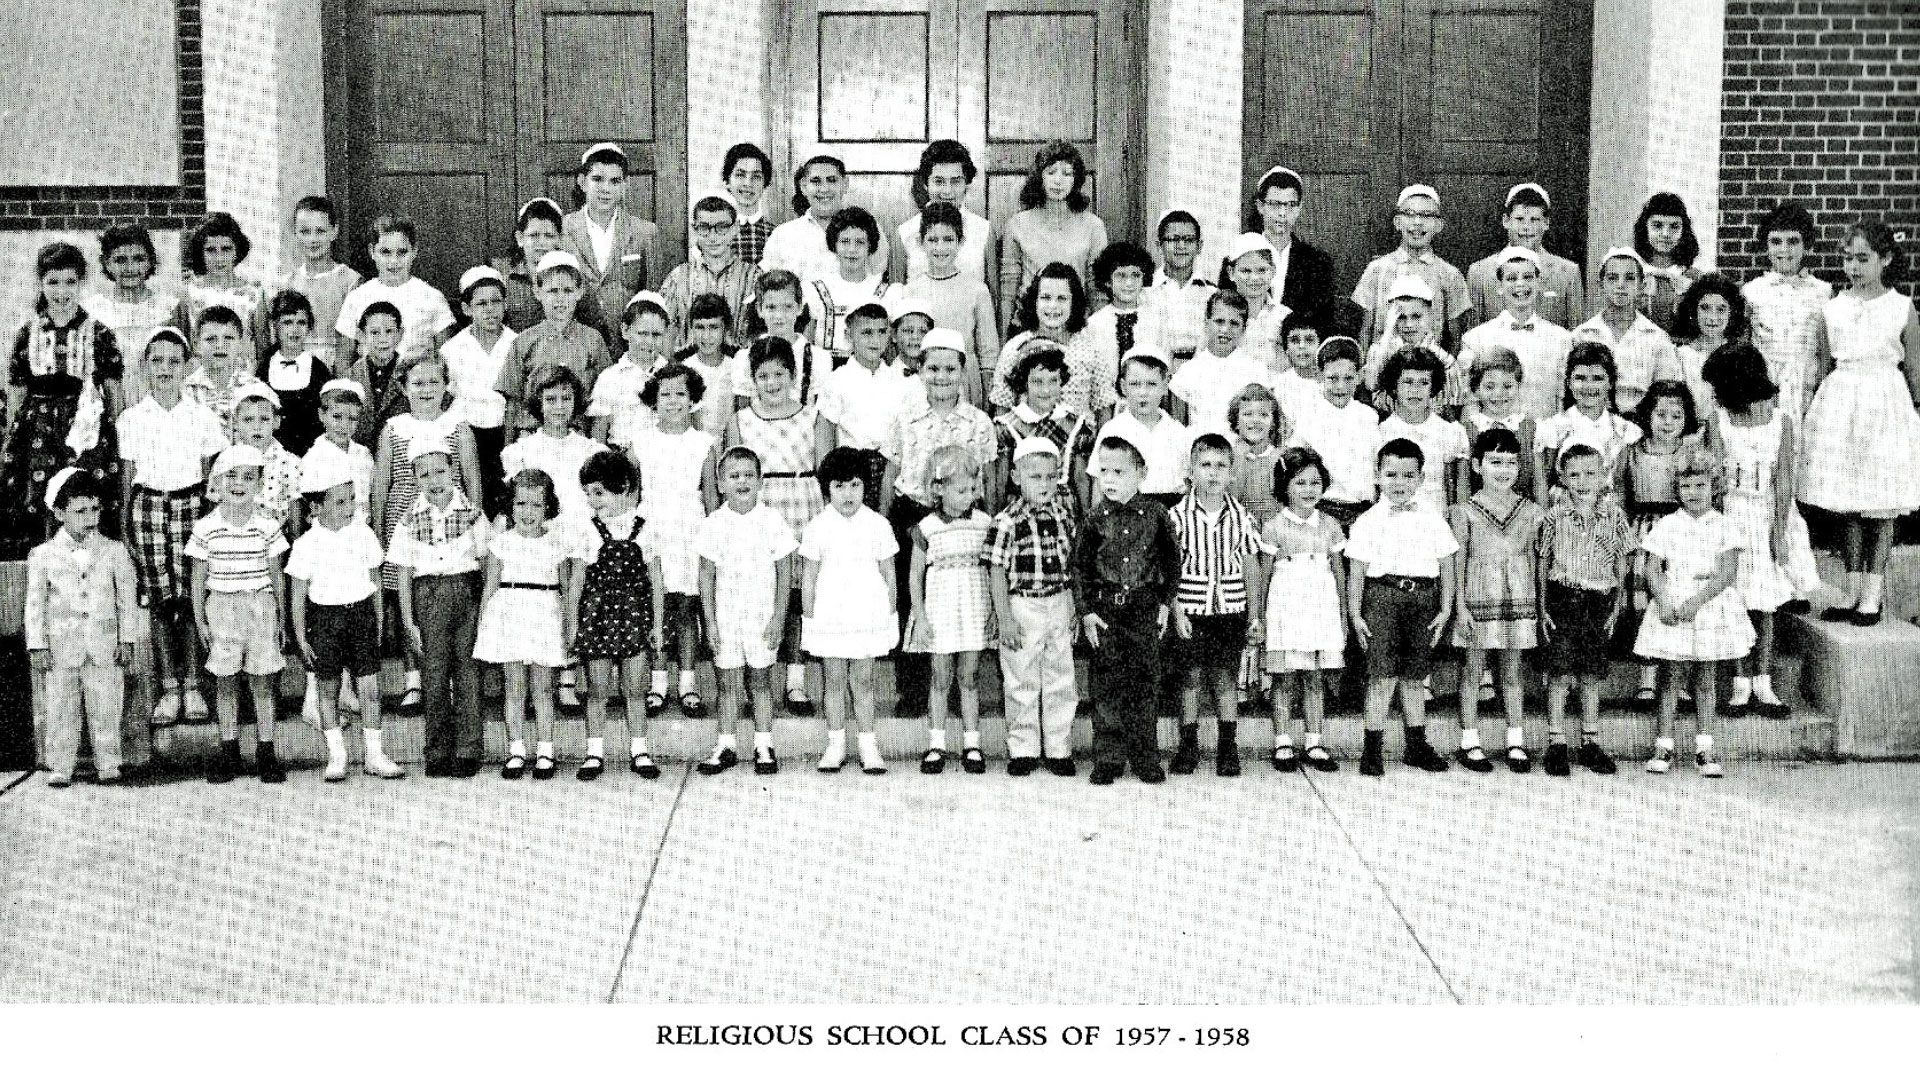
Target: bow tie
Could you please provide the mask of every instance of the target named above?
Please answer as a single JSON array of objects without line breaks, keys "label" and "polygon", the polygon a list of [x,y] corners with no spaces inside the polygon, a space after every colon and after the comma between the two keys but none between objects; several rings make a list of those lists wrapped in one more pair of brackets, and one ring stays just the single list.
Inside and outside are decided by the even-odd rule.
[{"label": "bow tie", "polygon": [[1389,503],[1390,512],[1394,513],[1413,512],[1418,508],[1412,501],[1406,503],[1398,504]]}]

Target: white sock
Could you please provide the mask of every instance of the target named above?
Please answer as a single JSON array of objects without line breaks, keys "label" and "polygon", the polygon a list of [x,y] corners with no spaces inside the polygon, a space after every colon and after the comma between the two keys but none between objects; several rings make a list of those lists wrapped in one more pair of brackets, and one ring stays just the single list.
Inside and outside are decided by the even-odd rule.
[{"label": "white sock", "polygon": [[980,748],[980,733],[977,731],[968,731],[963,733],[963,748],[976,750]]},{"label": "white sock", "polygon": [[604,737],[589,737],[587,740],[587,747],[586,752],[587,756],[604,758]]},{"label": "white sock", "polygon": [[1747,677],[1735,676],[1732,680],[1732,685],[1728,705],[1742,705],[1747,704],[1751,697],[1753,686],[1753,680]]},{"label": "white sock", "polygon": [[[1292,746],[1292,742],[1290,734],[1283,732],[1276,732],[1274,742],[1276,748],[1288,747]],[[1309,733],[1306,737],[1308,741],[1309,746],[1314,745],[1316,741],[1316,737]]]},{"label": "white sock", "polygon": [[763,750],[771,750],[773,746],[773,737],[771,732],[763,732],[755,731],[753,738],[754,749],[757,753]]},{"label": "white sock", "polygon": [[1771,704],[1777,703],[1778,699],[1772,686],[1770,673],[1758,675],[1753,678],[1753,690],[1755,697],[1764,703]]},{"label": "white sock", "polygon": [[[1304,736],[1304,744],[1306,749],[1311,749],[1321,745],[1321,735],[1316,732],[1307,732]],[[1280,736],[1283,740],[1288,736]]]},{"label": "white sock", "polygon": [[863,760],[879,760],[881,756],[877,742],[877,734],[872,732],[863,732],[858,735],[858,745],[860,754]]},{"label": "white sock", "polygon": [[545,758],[551,761],[554,757],[554,744],[549,741],[536,742],[536,757]]},{"label": "white sock", "polygon": [[422,680],[421,673],[417,670],[408,670],[405,674],[405,689],[410,690],[422,690]]},{"label": "white sock", "polygon": [[383,753],[382,742],[383,733],[381,729],[373,728],[363,728],[362,731],[366,757],[371,759]]},{"label": "white sock", "polygon": [[1884,575],[1880,574],[1867,573],[1862,575],[1863,579],[1860,601],[1857,608],[1864,613],[1876,613],[1881,610]]},{"label": "white sock", "polygon": [[805,691],[805,668],[803,664],[787,664],[786,686],[789,691]]},{"label": "white sock", "polygon": [[1506,746],[1511,747],[1524,747],[1524,728],[1519,726],[1509,726],[1506,731]]},{"label": "white sock", "polygon": [[576,687],[577,683],[576,671],[571,668],[566,668],[561,671],[559,681],[559,685],[567,687]]},{"label": "white sock", "polygon": [[695,673],[690,670],[679,671],[678,688],[679,695],[683,696],[696,691]]},{"label": "white sock", "polygon": [[1664,750],[1670,753],[1675,749],[1675,743],[1673,737],[1658,737],[1656,740],[1656,751]]},{"label": "white sock", "polygon": [[[946,750],[944,729],[929,728],[928,735],[929,750],[942,751]],[[863,734],[860,738],[864,741],[860,744],[864,747],[868,735]]]},{"label": "white sock", "polygon": [[517,757],[524,758],[526,755],[526,748],[523,740],[511,740],[508,749],[508,758]]},{"label": "white sock", "polygon": [[717,738],[717,747],[723,749],[732,750],[737,749],[736,742],[736,736],[731,732],[719,734]]},{"label": "white sock", "polygon": [[1653,666],[1643,665],[1640,672],[1640,688],[1651,689],[1656,688],[1657,668]]},{"label": "white sock", "polygon": [[666,670],[654,670],[651,675],[650,689],[653,694],[665,697],[668,685],[668,678]]},{"label": "white sock", "polygon": [[330,759],[344,759],[346,751],[343,732],[338,728],[324,730],[324,736]]},{"label": "white sock", "polygon": [[832,755],[843,756],[845,751],[845,728],[829,729],[828,734],[828,743],[827,754]]},{"label": "white sock", "polygon": [[635,757],[648,754],[647,740],[643,737],[630,737],[630,744],[629,757]]},{"label": "white sock", "polygon": [[1461,751],[1481,747],[1478,730],[1474,728],[1461,729],[1459,742]]},{"label": "white sock", "polygon": [[1695,740],[1695,748],[1697,753],[1708,754],[1712,752],[1714,740],[1712,735],[1706,734],[1697,734]]}]

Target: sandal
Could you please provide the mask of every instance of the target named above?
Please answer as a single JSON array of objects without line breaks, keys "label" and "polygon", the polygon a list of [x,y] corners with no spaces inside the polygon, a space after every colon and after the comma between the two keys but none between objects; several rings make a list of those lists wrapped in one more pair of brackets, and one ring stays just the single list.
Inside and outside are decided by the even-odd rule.
[{"label": "sandal", "polygon": [[502,778],[508,780],[518,780],[524,775],[526,767],[525,758],[519,754],[508,757],[502,768],[501,773]]},{"label": "sandal", "polygon": [[602,773],[604,769],[604,760],[598,756],[588,756],[583,760],[576,773],[576,779],[583,782],[597,779]]},{"label": "sandal", "polygon": [[934,775],[941,774],[945,769],[946,756],[944,751],[936,749],[929,749],[924,755],[920,765],[920,773],[927,775]]},{"label": "sandal", "polygon": [[1651,712],[1656,704],[1656,692],[1654,688],[1645,686],[1637,687],[1632,700],[1633,709],[1637,712]]},{"label": "sandal", "polygon": [[645,716],[650,719],[655,718],[665,709],[666,701],[663,694],[650,692],[645,695],[644,702]]},{"label": "sandal", "polygon": [[661,770],[653,761],[648,753],[633,754],[630,764],[631,771],[644,779],[652,780],[661,777]]},{"label": "sandal", "polygon": [[806,695],[804,689],[790,688],[784,694],[784,703],[790,714],[797,716],[813,716],[815,709],[814,703]]},{"label": "sandal", "polygon": [[984,774],[986,770],[986,762],[982,750],[977,747],[969,747],[964,750],[962,756],[963,770],[970,774]]},{"label": "sandal", "polygon": [[1305,755],[1308,763],[1318,771],[1329,773],[1338,771],[1339,764],[1324,746],[1315,746],[1307,749]]},{"label": "sandal", "polygon": [[536,758],[532,773],[533,779],[542,780],[552,779],[558,771],[553,758],[541,756]]},{"label": "sandal", "polygon": [[682,715],[688,718],[705,718],[708,713],[707,707],[701,695],[696,691],[689,691],[679,696],[679,704]]}]

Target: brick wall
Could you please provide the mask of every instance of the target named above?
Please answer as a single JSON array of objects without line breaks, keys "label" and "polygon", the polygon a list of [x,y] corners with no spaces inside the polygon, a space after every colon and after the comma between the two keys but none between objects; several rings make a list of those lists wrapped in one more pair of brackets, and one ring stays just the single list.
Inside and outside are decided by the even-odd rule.
[{"label": "brick wall", "polygon": [[[1920,239],[1920,5],[1904,0],[1728,0],[1725,19],[1725,65],[1722,89],[1720,265],[1740,281],[1766,268],[1765,252],[1751,234],[1757,222],[1778,200],[1795,200],[1812,211],[1821,232],[1810,265],[1822,277],[1843,284],[1837,249],[1848,227],[1861,218],[1879,219]],[[1908,244],[1909,259],[1920,243]]]}]

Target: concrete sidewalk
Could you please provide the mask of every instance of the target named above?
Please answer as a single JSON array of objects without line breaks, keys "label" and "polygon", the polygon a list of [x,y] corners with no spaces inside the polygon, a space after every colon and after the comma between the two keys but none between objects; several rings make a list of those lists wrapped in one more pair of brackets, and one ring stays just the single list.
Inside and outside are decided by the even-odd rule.
[{"label": "concrete sidewalk", "polygon": [[1202,774],[1146,789],[1130,778],[1107,790],[1042,774],[921,777],[905,762],[884,778],[817,775],[802,760],[765,779],[744,768],[710,779],[679,765],[652,784],[616,771],[594,784],[498,780],[323,783],[306,770],[278,789],[252,782],[47,790],[41,773],[0,795],[0,1001],[443,1001],[1193,1003],[1709,1003],[1896,1002],[1920,1000],[1920,766],[1737,764],[1724,781],[1644,776],[1631,762],[1618,778],[1443,774],[1279,776],[1258,761],[1237,781]]}]

